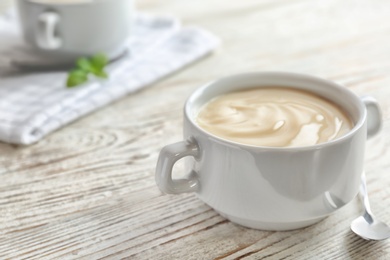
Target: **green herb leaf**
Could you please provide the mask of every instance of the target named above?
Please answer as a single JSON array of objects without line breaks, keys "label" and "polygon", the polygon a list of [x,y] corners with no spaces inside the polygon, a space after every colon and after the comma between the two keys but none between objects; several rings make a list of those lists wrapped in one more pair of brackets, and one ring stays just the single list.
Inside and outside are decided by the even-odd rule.
[{"label": "green herb leaf", "polygon": [[67,87],[70,88],[80,85],[88,81],[88,73],[82,70],[80,70],[74,69],[76,70],[72,70],[68,75],[67,81],[66,84]]},{"label": "green herb leaf", "polygon": [[103,70],[95,72],[93,74],[98,77],[106,79],[108,78],[108,74],[104,71]]},{"label": "green herb leaf", "polygon": [[106,55],[102,53],[98,53],[90,58],[89,59],[84,57],[79,58],[76,62],[76,66],[73,70],[69,72],[66,84],[68,88],[74,87],[82,84],[88,81],[88,74],[92,74],[97,77],[104,78],[108,78],[108,74],[103,70],[108,63],[108,59]]},{"label": "green herb leaf", "polygon": [[78,68],[86,72],[91,72],[95,71],[95,69],[92,63],[86,58],[79,58],[76,62],[77,68]]},{"label": "green herb leaf", "polygon": [[108,61],[108,59],[106,55],[102,53],[98,53],[90,58],[90,62],[94,68],[100,71],[107,65]]}]

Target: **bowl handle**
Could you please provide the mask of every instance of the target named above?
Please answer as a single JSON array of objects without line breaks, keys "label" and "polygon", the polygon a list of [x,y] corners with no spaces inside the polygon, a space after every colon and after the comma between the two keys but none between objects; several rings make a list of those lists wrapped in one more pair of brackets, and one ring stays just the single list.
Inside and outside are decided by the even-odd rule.
[{"label": "bowl handle", "polygon": [[155,178],[158,186],[162,192],[172,194],[176,194],[190,192],[196,192],[199,186],[199,181],[197,177],[197,173],[195,171],[191,171],[186,179],[172,179],[172,173],[173,167],[176,162],[182,158],[187,156],[191,156],[197,159],[199,155],[199,148],[195,140],[187,140],[165,146],[160,152],[156,168],[156,173]]},{"label": "bowl handle", "polygon": [[360,98],[366,107],[367,113],[367,138],[370,138],[377,134],[380,130],[382,125],[382,115],[381,110],[376,99],[370,96],[364,96]]}]

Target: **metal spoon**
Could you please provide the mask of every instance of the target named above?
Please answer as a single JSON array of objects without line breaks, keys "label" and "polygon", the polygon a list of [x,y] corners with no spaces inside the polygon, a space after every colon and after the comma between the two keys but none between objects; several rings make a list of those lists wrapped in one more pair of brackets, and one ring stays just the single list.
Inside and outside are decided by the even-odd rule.
[{"label": "metal spoon", "polygon": [[382,240],[386,239],[390,237],[390,227],[384,223],[380,221],[375,219],[371,211],[367,193],[365,172],[362,176],[361,184],[359,192],[360,198],[362,202],[364,210],[363,215],[355,219],[351,224],[351,230],[356,234],[364,239],[369,240]]},{"label": "metal spoon", "polygon": [[[53,57],[46,56],[44,57],[40,57],[37,55],[32,56],[21,52],[21,55],[15,55],[11,57],[3,57],[0,61],[0,77],[2,73],[7,75],[7,73],[28,72],[36,72],[59,71],[66,71],[72,68],[75,64],[75,60],[71,58],[67,60],[63,60]],[[125,50],[109,60],[109,63],[112,63],[128,55],[130,55],[128,50]],[[5,73],[2,71],[6,71]]]}]

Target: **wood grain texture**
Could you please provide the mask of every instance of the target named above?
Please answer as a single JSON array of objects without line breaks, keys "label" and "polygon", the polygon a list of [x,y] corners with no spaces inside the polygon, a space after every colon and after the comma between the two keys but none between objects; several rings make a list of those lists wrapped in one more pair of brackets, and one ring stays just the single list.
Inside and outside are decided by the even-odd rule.
[{"label": "wood grain texture", "polygon": [[[169,13],[182,19],[184,25],[200,25],[222,38],[222,46],[215,54],[166,79],[79,120],[52,134],[36,144],[25,147],[0,143],[0,259],[266,259],[390,259],[390,241],[370,242],[357,238],[349,229],[350,223],[361,211],[358,199],[319,223],[304,229],[286,232],[267,232],[243,228],[226,220],[191,194],[175,196],[163,195],[155,185],[154,172],[158,152],[164,145],[181,140],[182,126],[182,105],[192,91],[202,84],[228,74],[258,70],[285,70],[311,74],[337,81],[360,95],[369,94],[377,98],[383,110],[384,126],[381,134],[368,142],[365,163],[372,209],[379,218],[390,224],[390,18],[390,2],[386,0],[333,0],[323,1],[301,0],[254,0],[238,1],[206,0],[190,1],[168,0],[144,0],[138,2],[138,9],[155,13]],[[11,0],[1,0],[0,11],[11,5]]]}]

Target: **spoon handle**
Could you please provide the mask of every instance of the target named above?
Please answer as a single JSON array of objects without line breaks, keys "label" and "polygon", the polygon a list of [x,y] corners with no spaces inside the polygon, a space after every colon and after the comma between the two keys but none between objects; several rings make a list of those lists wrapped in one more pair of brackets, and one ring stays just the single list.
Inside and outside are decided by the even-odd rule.
[{"label": "spoon handle", "polygon": [[365,211],[364,213],[364,217],[370,224],[373,223],[373,219],[371,215],[372,215],[370,204],[369,202],[367,189],[366,182],[366,176],[364,171],[361,176],[361,183],[359,191],[359,194]]}]

